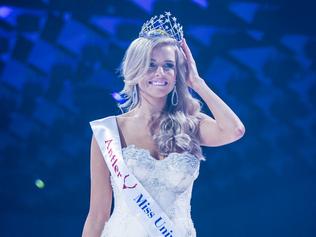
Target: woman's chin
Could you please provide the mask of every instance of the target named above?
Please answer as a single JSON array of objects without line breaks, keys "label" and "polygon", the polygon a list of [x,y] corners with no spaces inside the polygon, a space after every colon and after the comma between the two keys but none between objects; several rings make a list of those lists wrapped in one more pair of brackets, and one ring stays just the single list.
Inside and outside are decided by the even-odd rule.
[{"label": "woman's chin", "polygon": [[171,88],[151,88],[147,90],[146,89],[146,93],[144,90],[144,94],[145,94],[151,97],[162,98],[166,97],[172,90],[169,89]]}]

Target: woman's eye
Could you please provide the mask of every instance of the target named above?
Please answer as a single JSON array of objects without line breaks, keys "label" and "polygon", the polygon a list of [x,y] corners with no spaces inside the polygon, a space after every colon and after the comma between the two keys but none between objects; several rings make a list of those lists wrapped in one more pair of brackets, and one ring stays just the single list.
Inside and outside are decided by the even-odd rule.
[{"label": "woman's eye", "polygon": [[175,68],[174,67],[174,64],[170,63],[168,63],[164,65],[164,68],[168,70],[171,69]]},{"label": "woman's eye", "polygon": [[150,63],[149,68],[149,69],[153,69],[157,66],[153,63]]},{"label": "woman's eye", "polygon": [[[173,63],[166,63],[162,65],[163,70],[166,71],[173,70],[174,68],[175,67]],[[160,66],[156,64],[151,62],[149,65],[149,70],[151,71],[158,70],[156,69]]]}]

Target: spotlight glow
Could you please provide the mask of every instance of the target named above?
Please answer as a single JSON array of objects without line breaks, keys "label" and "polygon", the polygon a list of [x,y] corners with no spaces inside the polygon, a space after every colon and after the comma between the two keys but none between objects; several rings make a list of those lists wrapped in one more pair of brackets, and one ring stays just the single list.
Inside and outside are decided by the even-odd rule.
[{"label": "spotlight glow", "polygon": [[116,92],[114,92],[111,94],[114,99],[119,103],[120,103],[124,102],[124,98],[118,93]]},{"label": "spotlight glow", "polygon": [[40,189],[43,189],[45,187],[45,183],[40,179],[36,179],[35,182],[36,187]]},{"label": "spotlight glow", "polygon": [[1,18],[5,18],[9,16],[12,11],[12,9],[8,7],[4,6],[0,7],[0,16]]}]

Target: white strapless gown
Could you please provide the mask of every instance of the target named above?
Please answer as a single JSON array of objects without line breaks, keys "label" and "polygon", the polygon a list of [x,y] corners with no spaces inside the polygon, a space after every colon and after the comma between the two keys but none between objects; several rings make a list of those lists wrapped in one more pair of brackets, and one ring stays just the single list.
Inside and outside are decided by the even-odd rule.
[{"label": "white strapless gown", "polygon": [[[195,237],[196,233],[190,214],[191,208],[190,203],[193,185],[194,181],[197,177],[199,173],[200,161],[195,157],[188,153],[170,153],[169,156],[162,160],[157,160],[151,156],[149,151],[144,149],[138,148],[134,145],[130,145],[122,149],[123,158],[126,164],[134,175],[160,206],[169,217],[176,227],[183,230],[186,235],[180,237]],[[127,207],[123,198],[115,185],[114,181],[111,176],[111,182],[114,195],[114,207],[113,212],[109,220],[105,224],[101,237],[152,237],[133,215]]]}]

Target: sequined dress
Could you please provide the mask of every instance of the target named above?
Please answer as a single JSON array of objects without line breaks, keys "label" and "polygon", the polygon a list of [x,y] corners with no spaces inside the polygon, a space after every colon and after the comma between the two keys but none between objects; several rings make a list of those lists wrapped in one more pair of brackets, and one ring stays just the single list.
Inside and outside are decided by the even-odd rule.
[{"label": "sequined dress", "polygon": [[[130,145],[122,149],[123,157],[126,164],[131,171],[142,184],[169,217],[175,226],[180,229],[184,230],[185,237],[196,237],[196,232],[191,217],[191,208],[190,203],[193,184],[199,173],[200,161],[195,157],[188,153],[170,153],[169,156],[162,160],[157,160],[153,158],[148,150],[138,148],[134,145]],[[114,206],[113,213],[104,227],[101,237],[153,237],[146,230],[130,212],[114,182],[111,176],[111,184],[113,189],[114,199]]]}]

